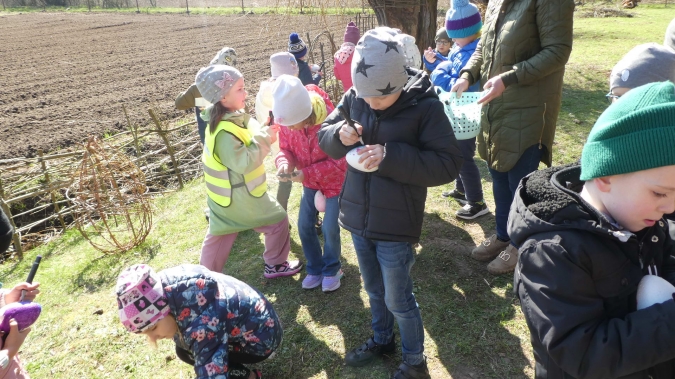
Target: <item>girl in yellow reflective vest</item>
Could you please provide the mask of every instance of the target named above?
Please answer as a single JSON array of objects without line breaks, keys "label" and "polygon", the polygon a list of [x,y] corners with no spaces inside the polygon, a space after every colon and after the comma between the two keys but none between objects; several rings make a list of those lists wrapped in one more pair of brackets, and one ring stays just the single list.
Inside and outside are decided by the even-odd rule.
[{"label": "girl in yellow reflective vest", "polygon": [[263,162],[277,138],[277,131],[269,128],[267,124],[260,126],[257,121],[243,111],[247,94],[242,74],[235,68],[224,65],[214,65],[201,69],[196,76],[195,84],[204,98],[214,105],[204,110],[202,115],[208,122],[202,159],[208,198],[207,202],[210,210],[209,227],[202,248],[200,264],[216,272],[222,272],[238,232],[250,229],[265,234],[264,277],[271,278],[293,275],[301,270],[302,264],[298,261],[288,261],[290,239],[287,213],[274,198],[267,193],[266,175]]}]

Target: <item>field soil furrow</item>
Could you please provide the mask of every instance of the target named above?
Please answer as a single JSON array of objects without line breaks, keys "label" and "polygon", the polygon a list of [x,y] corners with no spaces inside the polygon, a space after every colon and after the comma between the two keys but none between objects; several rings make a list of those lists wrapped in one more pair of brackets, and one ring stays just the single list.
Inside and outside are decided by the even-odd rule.
[{"label": "field soil furrow", "polygon": [[[308,32],[312,39],[324,30],[331,30],[339,47],[348,18],[339,17],[267,15],[205,16],[199,15],[31,13],[0,17],[0,106],[0,159],[33,155],[40,149],[51,151],[85,141],[88,135],[126,129],[127,125],[121,106],[126,106],[132,123],[145,126],[150,122],[147,109],[152,107],[165,119],[173,119],[186,114],[174,108],[174,98],[192,83],[199,68],[206,65],[223,46],[235,47],[238,55],[238,67],[244,75],[249,96],[247,104],[251,113],[260,82],[269,76],[269,55],[279,51],[286,51],[289,33],[296,31],[306,40]],[[331,59],[330,46],[325,46],[326,59]]]}]

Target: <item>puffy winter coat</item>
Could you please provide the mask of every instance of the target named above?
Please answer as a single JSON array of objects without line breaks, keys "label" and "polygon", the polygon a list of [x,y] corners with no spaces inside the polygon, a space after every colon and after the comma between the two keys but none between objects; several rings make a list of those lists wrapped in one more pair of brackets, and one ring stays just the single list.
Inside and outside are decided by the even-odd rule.
[{"label": "puffy winter coat", "polygon": [[[444,112],[443,104],[439,101],[427,74],[419,70],[408,68],[409,79],[398,100],[386,110],[375,113],[363,99],[357,98],[354,87],[343,96],[342,105],[355,122],[363,126],[363,139],[366,144],[382,144],[386,151],[378,170],[371,173],[362,172],[349,166],[339,201],[340,207],[339,223],[344,228],[365,238],[388,241],[417,242],[420,236],[428,187],[449,183],[457,177],[463,159],[449,121]],[[361,145],[344,146],[339,138],[339,130],[345,123],[339,112],[334,111],[322,125],[319,135],[320,146],[330,156],[336,159],[344,157],[350,150]]]},{"label": "puffy winter coat", "polygon": [[579,179],[581,169],[579,165],[563,168],[555,167],[533,173],[524,179],[517,190],[509,218],[508,232],[513,242],[520,246],[520,255],[514,276],[514,287],[530,330],[535,360],[535,375],[536,379],[587,378],[663,379],[675,377],[675,301],[671,300],[636,311],[636,293],[641,277],[651,272],[675,284],[675,262],[674,225],[662,219],[653,226],[635,234],[615,228],[607,218],[585,202],[577,193],[584,184]]},{"label": "puffy winter coat", "polygon": [[[321,190],[324,195],[329,198],[339,195],[344,179],[346,168],[346,159],[333,159],[320,149],[317,134],[324,120],[317,120],[319,124],[300,130],[292,130],[284,126],[280,126],[279,133],[280,150],[275,159],[277,168],[282,164],[287,164],[290,170],[294,168],[302,170],[304,178],[302,186],[316,190]],[[306,86],[308,91],[318,94],[323,100],[323,104],[317,104],[313,102],[313,106],[325,106],[325,114],[329,114],[335,109],[327,94],[316,85],[311,84]]]},{"label": "puffy winter coat", "polygon": [[561,105],[564,68],[572,49],[574,0],[494,0],[489,2],[481,39],[472,57],[461,72],[462,77],[468,79],[471,85],[480,80],[482,89],[489,79],[500,75],[506,88],[500,97],[494,99],[484,107],[481,122],[482,131],[477,138],[477,151],[492,169],[501,172],[509,171],[517,162],[525,150],[533,145],[538,144],[547,150],[540,159],[550,167],[552,160],[552,148],[558,115]]},{"label": "puffy winter coat", "polygon": [[170,308],[170,313],[175,317],[179,330],[173,340],[178,347],[191,353],[195,363],[194,367],[197,379],[225,379],[229,378],[228,367],[228,355],[230,351],[235,351],[267,358],[280,345],[283,333],[277,314],[271,304],[260,292],[235,278],[211,271],[200,265],[182,265],[159,272],[159,276]]}]

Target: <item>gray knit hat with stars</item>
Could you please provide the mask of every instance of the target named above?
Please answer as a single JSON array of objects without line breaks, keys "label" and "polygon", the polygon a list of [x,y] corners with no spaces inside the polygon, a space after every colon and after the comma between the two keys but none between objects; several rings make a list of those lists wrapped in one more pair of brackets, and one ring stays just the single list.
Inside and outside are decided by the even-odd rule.
[{"label": "gray knit hat with stars", "polygon": [[379,27],[367,31],[361,38],[356,46],[351,67],[351,75],[357,96],[361,98],[395,94],[403,89],[408,80],[408,76],[406,72],[406,58],[403,45],[394,38],[393,28]]}]

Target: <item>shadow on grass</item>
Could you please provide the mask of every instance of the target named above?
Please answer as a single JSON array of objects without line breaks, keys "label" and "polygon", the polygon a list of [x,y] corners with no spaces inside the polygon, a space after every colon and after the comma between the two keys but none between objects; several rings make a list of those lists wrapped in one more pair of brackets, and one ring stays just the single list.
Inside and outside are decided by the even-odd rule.
[{"label": "shadow on grass", "polygon": [[151,245],[147,243],[143,243],[132,251],[123,254],[111,255],[103,255],[97,258],[92,259],[80,272],[76,274],[70,284],[70,292],[81,291],[92,293],[96,292],[104,288],[114,288],[119,273],[130,265],[140,262],[148,262],[154,258],[161,248],[160,244]]},{"label": "shadow on grass", "polygon": [[[420,243],[421,247],[412,273],[426,331],[437,346],[437,357],[453,378],[527,377],[524,371],[529,363],[521,349],[519,337],[513,335],[503,326],[514,318],[516,300],[512,293],[512,275],[494,277],[487,272],[485,263],[473,261],[468,255],[474,246],[466,231],[446,221],[434,214],[426,214],[425,227],[429,232]],[[505,297],[497,292],[495,288],[506,288]]]}]

